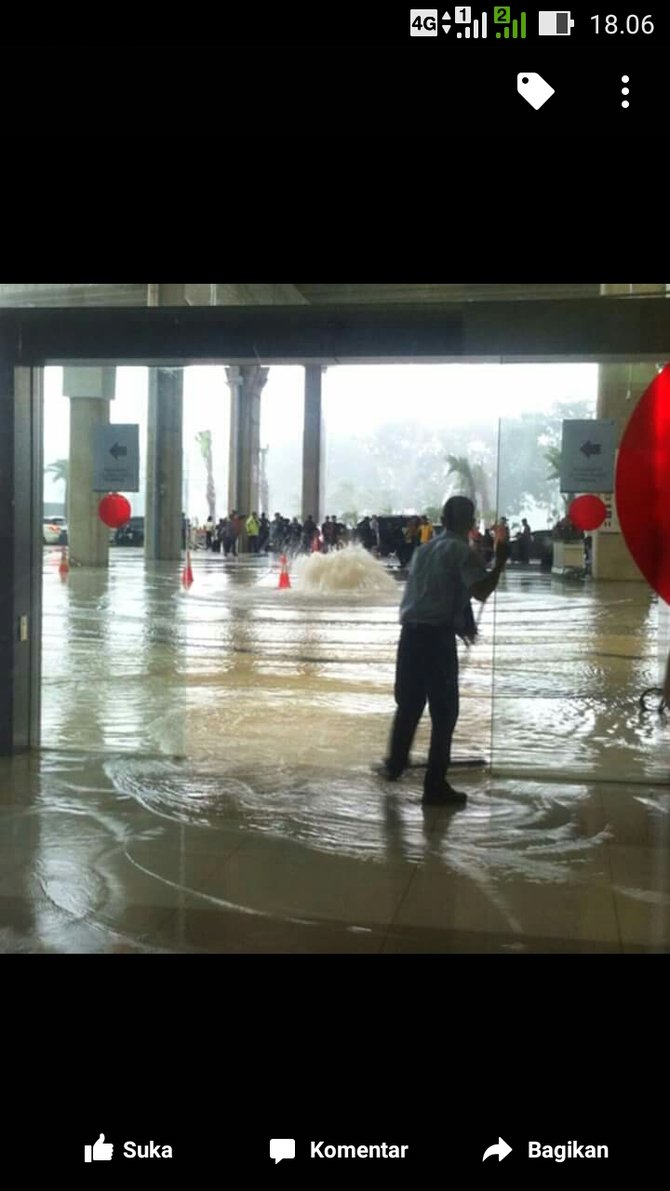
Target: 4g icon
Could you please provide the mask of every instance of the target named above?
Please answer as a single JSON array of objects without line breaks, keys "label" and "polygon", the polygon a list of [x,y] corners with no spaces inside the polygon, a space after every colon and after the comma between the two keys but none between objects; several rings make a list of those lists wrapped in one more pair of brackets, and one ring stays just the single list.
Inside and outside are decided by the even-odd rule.
[{"label": "4g icon", "polygon": [[410,10],[410,36],[415,37],[438,37],[438,10],[431,10],[417,9],[415,10]]}]

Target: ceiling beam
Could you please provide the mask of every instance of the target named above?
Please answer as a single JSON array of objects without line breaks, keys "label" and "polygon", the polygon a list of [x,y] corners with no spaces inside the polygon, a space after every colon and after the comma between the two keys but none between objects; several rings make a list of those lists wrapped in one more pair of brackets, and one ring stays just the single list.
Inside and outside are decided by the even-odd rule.
[{"label": "ceiling beam", "polygon": [[228,363],[232,364],[396,362],[521,361],[564,359],[591,361],[670,358],[670,303],[664,298],[603,298],[539,302],[443,304],[369,307],[279,306],[0,310],[0,350],[6,360],[27,364],[61,363],[148,364]]}]

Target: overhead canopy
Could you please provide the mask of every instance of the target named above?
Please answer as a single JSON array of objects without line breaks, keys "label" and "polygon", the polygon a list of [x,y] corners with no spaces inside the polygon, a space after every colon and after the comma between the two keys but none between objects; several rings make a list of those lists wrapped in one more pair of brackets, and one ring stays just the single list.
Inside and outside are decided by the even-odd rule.
[{"label": "overhead canopy", "polygon": [[660,360],[670,358],[670,303],[663,296],[631,300],[624,296],[536,301],[319,306],[301,305],[121,308],[0,309],[0,349],[6,363],[29,365],[62,364],[138,364],[179,367],[197,363],[260,364],[428,363],[453,362],[627,361],[633,358]]}]

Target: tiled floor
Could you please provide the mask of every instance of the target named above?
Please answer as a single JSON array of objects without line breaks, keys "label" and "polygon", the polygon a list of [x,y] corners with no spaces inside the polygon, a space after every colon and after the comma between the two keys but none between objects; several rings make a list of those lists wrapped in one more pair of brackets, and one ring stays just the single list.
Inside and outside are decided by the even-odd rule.
[{"label": "tiled floor", "polygon": [[[0,761],[0,948],[5,951],[96,952],[496,953],[664,951],[670,949],[670,717],[638,708],[639,693],[658,679],[658,611],[644,583],[569,584],[529,569],[510,569],[481,617],[481,640],[467,655],[461,650],[461,709],[454,742],[455,756],[478,755],[494,762],[492,770],[460,770],[457,780],[470,799],[460,812],[421,809],[422,770],[411,768],[398,786],[388,786],[369,769],[383,753],[390,724],[401,583],[385,574],[380,591],[308,593],[298,562],[291,591],[278,590],[272,559],[223,561],[215,556],[194,557],[194,586],[185,592],[177,564],[145,564],[140,552],[112,551],[109,571],[73,570],[64,584],[49,550],[45,551],[43,642],[43,752]],[[427,751],[429,724],[425,716],[415,741],[417,757]]]},{"label": "tiled floor", "polygon": [[[416,775],[391,788],[361,767],[351,769],[344,794],[341,777],[323,777],[312,791],[309,779],[246,812],[238,807],[211,813],[217,789],[210,765],[202,780],[204,813],[188,820],[129,794],[133,759],[47,752],[0,761],[0,949],[6,952],[258,952],[295,953],[492,952],[496,953],[670,951],[670,792],[660,787],[515,781],[472,771],[458,780],[469,796],[468,806],[460,811],[422,810]],[[198,790],[197,766],[172,762],[173,781],[181,769],[188,790]],[[308,832],[293,829],[311,796],[319,810]],[[151,786],[151,762],[140,763],[145,790]],[[159,779],[164,761],[154,762]]]}]

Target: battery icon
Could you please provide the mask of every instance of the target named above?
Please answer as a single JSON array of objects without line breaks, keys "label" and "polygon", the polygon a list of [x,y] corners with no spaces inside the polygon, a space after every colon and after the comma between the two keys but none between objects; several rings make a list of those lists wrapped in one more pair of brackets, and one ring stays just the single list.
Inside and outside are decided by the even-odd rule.
[{"label": "battery icon", "polygon": [[569,11],[539,11],[539,36],[558,35],[569,36],[571,30],[574,26],[574,22]]}]

